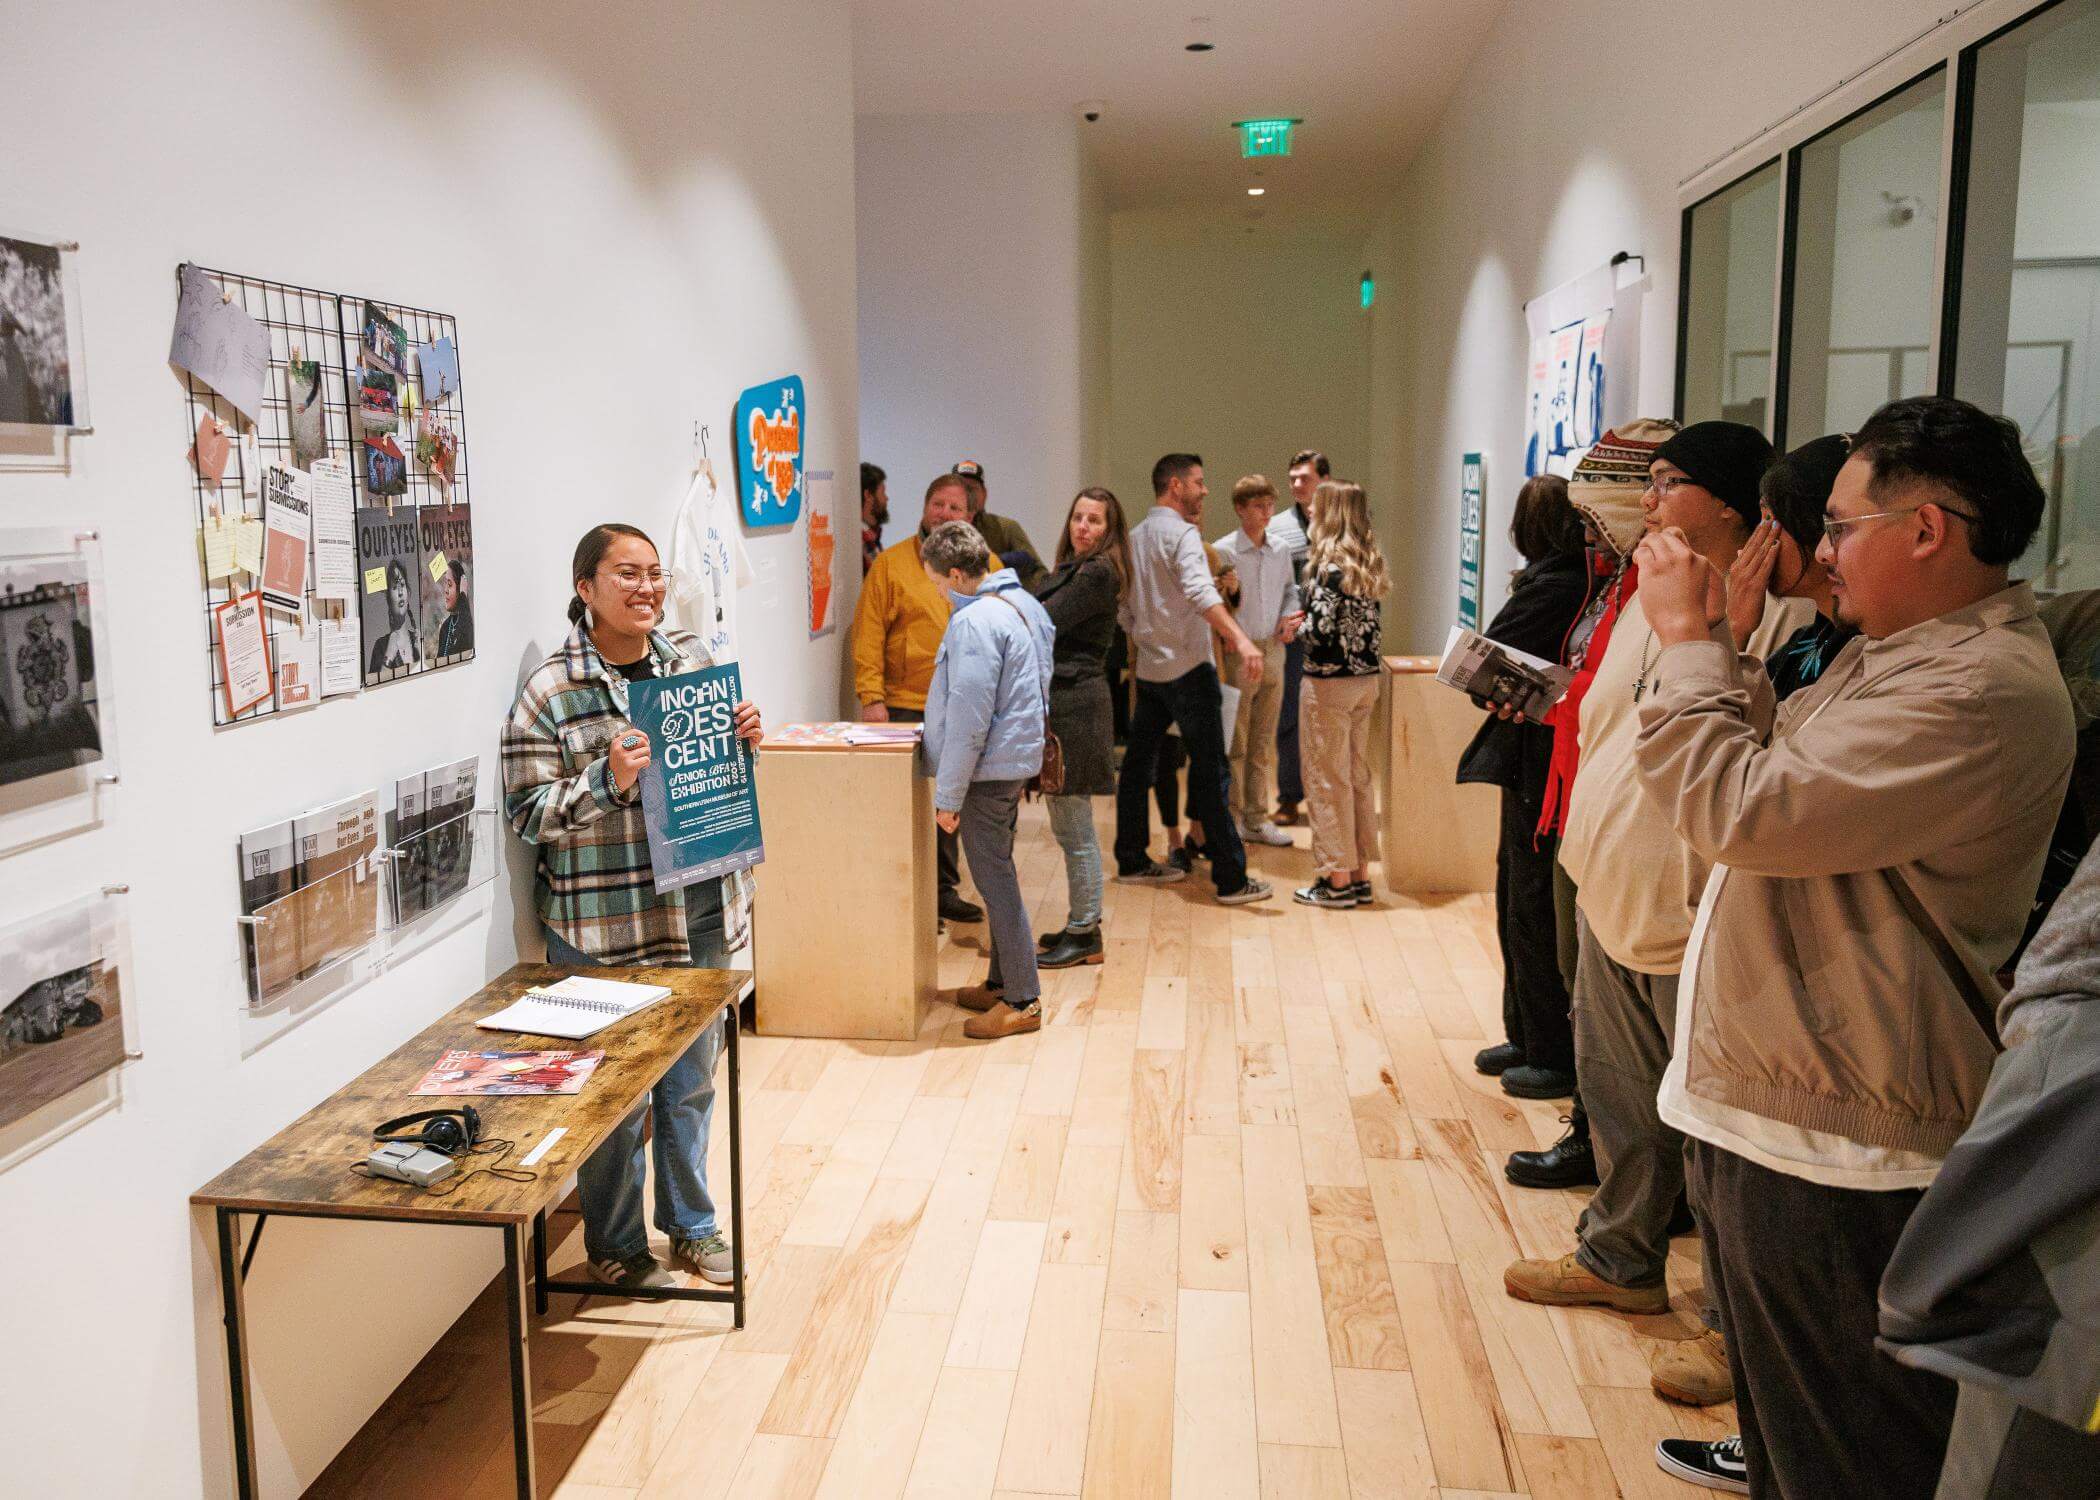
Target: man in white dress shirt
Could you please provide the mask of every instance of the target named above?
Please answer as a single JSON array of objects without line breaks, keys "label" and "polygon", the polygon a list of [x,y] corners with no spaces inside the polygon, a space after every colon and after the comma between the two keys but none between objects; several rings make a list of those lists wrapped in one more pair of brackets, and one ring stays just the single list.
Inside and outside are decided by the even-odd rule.
[{"label": "man in white dress shirt", "polygon": [[1238,479],[1230,497],[1240,526],[1211,544],[1233,568],[1238,580],[1235,616],[1248,638],[1263,649],[1264,664],[1259,680],[1246,685],[1232,662],[1227,661],[1227,681],[1242,691],[1233,728],[1229,758],[1232,792],[1239,809],[1241,829],[1246,840],[1276,846],[1288,845],[1292,838],[1270,819],[1267,797],[1275,769],[1276,729],[1283,698],[1286,649],[1303,619],[1290,547],[1269,529],[1278,498],[1274,485],[1259,473]]}]

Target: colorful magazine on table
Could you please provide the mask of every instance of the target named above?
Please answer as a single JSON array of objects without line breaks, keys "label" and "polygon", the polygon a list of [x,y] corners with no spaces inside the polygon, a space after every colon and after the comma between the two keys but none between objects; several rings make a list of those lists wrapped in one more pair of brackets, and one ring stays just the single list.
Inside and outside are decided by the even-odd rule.
[{"label": "colorful magazine on table", "polygon": [[579,1093],[605,1054],[602,1050],[578,1051],[487,1051],[453,1050],[446,1052],[412,1092],[417,1097],[564,1095]]}]

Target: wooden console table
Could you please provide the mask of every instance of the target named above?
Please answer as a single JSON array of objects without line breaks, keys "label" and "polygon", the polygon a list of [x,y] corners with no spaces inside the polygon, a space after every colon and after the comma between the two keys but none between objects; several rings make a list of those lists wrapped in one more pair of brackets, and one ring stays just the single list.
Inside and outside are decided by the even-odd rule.
[{"label": "wooden console table", "polygon": [[1463,694],[1435,680],[1436,656],[1387,656],[1384,660],[1389,687],[1389,752],[1384,804],[1384,878],[1389,892],[1411,895],[1495,890],[1499,814],[1498,790],[1489,786],[1456,784],[1458,759],[1482,722],[1482,712]]},{"label": "wooden console table", "polygon": [[[732,1304],[737,1328],[745,1323],[739,1070],[735,1007],[752,982],[745,973],[687,968],[589,969],[590,976],[664,984],[672,995],[581,1042],[479,1029],[475,1020],[502,1008],[527,990],[577,972],[545,965],[515,966],[205,1185],[190,1202],[215,1211],[238,1493],[251,1500],[257,1486],[242,1286],[268,1216],[395,1221],[494,1229],[503,1236],[517,1495],[526,1500],[535,1495],[526,1296],[529,1281],[544,1315],[550,1290],[632,1298],[716,1301]],[[552,1280],[547,1276],[545,1219],[565,1183],[709,1025],[721,1024],[725,1012],[733,1277],[730,1289],[677,1286],[617,1291],[596,1282]],[[579,1094],[450,1099],[412,1096],[411,1091],[447,1050],[566,1048],[604,1049],[605,1055]],[[504,1156],[467,1156],[450,1182],[431,1190],[351,1171],[373,1151],[377,1124],[412,1111],[472,1104],[481,1119],[484,1138],[516,1143]],[[514,1168],[557,1127],[566,1131],[531,1168],[531,1182],[473,1172],[480,1165]],[[252,1214],[258,1221],[243,1254],[238,1220]]]}]

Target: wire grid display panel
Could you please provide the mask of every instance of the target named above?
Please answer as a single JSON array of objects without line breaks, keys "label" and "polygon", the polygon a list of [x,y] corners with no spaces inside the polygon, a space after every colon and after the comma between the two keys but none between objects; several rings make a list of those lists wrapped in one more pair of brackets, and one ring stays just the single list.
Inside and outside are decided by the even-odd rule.
[{"label": "wire grid display panel", "polygon": [[[262,467],[292,464],[290,363],[295,357],[318,363],[327,455],[348,461],[357,513],[378,507],[420,524],[422,509],[456,505],[467,515],[467,460],[463,393],[455,389],[435,413],[457,436],[451,494],[414,456],[414,418],[403,418],[396,442],[407,437],[405,493],[397,496],[370,496],[359,395],[364,298],[200,266],[201,270],[270,333],[269,364],[253,449],[241,439],[244,419],[210,387],[185,371],[187,440],[193,442],[201,420],[209,414],[235,435],[224,475],[216,483],[193,471],[199,533],[214,512],[262,518]],[[258,582],[236,576],[204,580],[203,633],[214,725],[244,723],[301,706],[282,702],[284,649],[300,635],[300,622],[274,609],[265,609],[273,672],[271,696],[233,716],[227,713],[223,665],[216,636],[214,610],[254,590]],[[448,337],[457,352],[456,322],[448,315],[374,302],[409,332],[408,371],[416,370],[416,345]],[[364,557],[359,556],[359,609],[315,598],[311,551],[304,600],[305,621],[359,621],[364,610],[384,611],[387,601],[363,590]],[[471,659],[472,647],[439,657],[434,648],[401,669],[359,674],[365,687]],[[369,653],[360,637],[360,666],[368,665]],[[400,377],[402,389],[417,381],[411,372]]]},{"label": "wire grid display panel", "polygon": [[[377,309],[405,332],[407,353],[398,382],[401,411],[397,437],[405,462],[405,491],[391,496],[374,492],[374,472],[360,431],[352,468],[357,522],[362,681],[367,688],[473,659],[471,545],[468,454],[462,387],[433,400],[417,351],[443,340],[449,342],[457,381],[458,328],[452,315],[407,305],[345,295],[341,300],[347,396],[353,425],[361,416],[360,370],[383,363],[366,341],[367,309]],[[416,542],[410,567],[409,642],[401,641],[392,613],[398,604],[393,579],[400,552],[368,551],[368,525],[382,511],[392,523],[414,522]],[[450,483],[418,446],[426,420],[448,432],[453,440]],[[384,587],[371,586],[380,570],[390,575]],[[383,655],[376,651],[391,639],[395,645]]]}]

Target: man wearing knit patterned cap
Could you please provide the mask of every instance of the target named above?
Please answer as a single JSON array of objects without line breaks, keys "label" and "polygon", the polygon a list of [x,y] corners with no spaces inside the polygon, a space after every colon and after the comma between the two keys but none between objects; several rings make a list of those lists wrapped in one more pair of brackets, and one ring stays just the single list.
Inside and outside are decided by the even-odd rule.
[{"label": "man wearing knit patterned cap", "polygon": [[[1577,1223],[1578,1249],[1557,1259],[1518,1260],[1504,1274],[1510,1296],[1547,1305],[1607,1307],[1635,1314],[1667,1310],[1668,1225],[1684,1185],[1684,1138],[1659,1120],[1655,1096],[1670,1055],[1678,979],[1706,866],[1679,837],[1662,808],[1643,795],[1634,755],[1639,713],[1660,648],[1637,590],[1622,611],[1579,714],[1580,760],[1570,798],[1560,860],[1577,887],[1578,947],[1573,1013],[1579,1086],[1591,1127],[1600,1185]],[[1653,451],[1642,503],[1647,533],[1675,530],[1724,577],[1759,518],[1759,481],[1773,454],[1762,434],[1740,423],[1703,422],[1678,430]],[[1707,1310],[1708,1331],[1692,1341],[1662,1347],[1650,1366],[1656,1390],[1673,1399],[1705,1405],[1731,1398],[1732,1385],[1715,1317]],[[1803,601],[1775,602],[1743,649],[1762,659],[1813,613]]]}]

